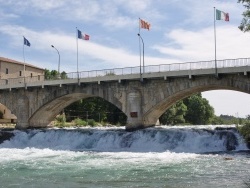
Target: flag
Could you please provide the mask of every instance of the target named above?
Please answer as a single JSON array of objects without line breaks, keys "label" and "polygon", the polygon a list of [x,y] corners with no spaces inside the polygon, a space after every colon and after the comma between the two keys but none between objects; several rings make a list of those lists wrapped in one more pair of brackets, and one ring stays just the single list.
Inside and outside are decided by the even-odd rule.
[{"label": "flag", "polygon": [[149,30],[151,26],[149,23],[141,19],[140,20],[140,27],[144,29],[148,29]]},{"label": "flag", "polygon": [[229,13],[226,13],[222,11],[216,9],[216,20],[220,20],[229,21]]},{"label": "flag", "polygon": [[84,40],[89,40],[90,36],[86,34],[84,34]]},{"label": "flag", "polygon": [[26,45],[30,47],[31,45],[29,41],[24,37],[24,45]]},{"label": "flag", "polygon": [[86,34],[83,35],[81,31],[80,30],[76,30],[78,31],[78,38],[81,39],[85,40],[89,40],[90,36]]}]

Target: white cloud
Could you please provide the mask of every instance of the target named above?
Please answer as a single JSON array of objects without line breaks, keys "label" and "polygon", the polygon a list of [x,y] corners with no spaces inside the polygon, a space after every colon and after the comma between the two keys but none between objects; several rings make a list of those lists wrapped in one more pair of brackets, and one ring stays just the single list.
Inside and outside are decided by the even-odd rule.
[{"label": "white cloud", "polygon": [[[214,30],[213,26],[208,28],[196,31],[190,31],[182,29],[173,30],[169,33],[166,33],[166,41],[169,40],[172,42],[160,45],[155,45],[153,48],[157,50],[161,53],[175,58],[184,61],[190,61],[209,60],[214,59],[214,50],[215,46],[214,39]],[[241,32],[237,27],[231,25],[227,26],[225,25],[223,26],[217,27],[216,32],[217,40],[217,58],[220,59],[236,58],[243,57],[248,57],[249,51],[246,47],[247,44],[250,43],[250,36],[247,34]]]},{"label": "white cloud", "polygon": [[[59,33],[55,34],[48,31],[33,31],[23,27],[17,26],[4,26],[0,28],[0,32],[10,36],[13,40],[12,45],[20,48],[22,44],[20,40],[22,35],[26,36],[31,44],[31,48],[28,50],[33,50],[33,53],[37,53],[41,52],[49,54],[49,50],[51,51],[50,45],[52,44],[57,47],[64,56],[64,60],[70,60],[75,59],[76,49],[76,38],[68,35],[65,33]],[[82,57],[94,60],[97,64],[95,65],[98,66],[98,61],[101,65],[102,62],[109,64],[110,68],[124,67],[135,66],[139,66],[139,52],[134,53],[123,48],[114,48],[102,45],[94,42],[88,41],[78,40],[78,45],[79,59],[82,59]],[[150,65],[163,64],[174,63],[178,61],[174,59],[145,56],[145,65]],[[47,65],[40,62],[39,64]],[[88,64],[93,66],[93,63]]]}]

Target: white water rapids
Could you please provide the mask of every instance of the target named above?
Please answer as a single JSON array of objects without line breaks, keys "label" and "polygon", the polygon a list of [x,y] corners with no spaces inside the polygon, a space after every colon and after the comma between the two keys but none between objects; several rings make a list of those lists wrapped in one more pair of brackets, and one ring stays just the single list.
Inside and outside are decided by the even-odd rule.
[{"label": "white water rapids", "polygon": [[249,168],[250,164],[248,148],[234,126],[204,126],[170,127],[163,126],[130,132],[126,132],[123,128],[98,128],[30,130],[23,131],[15,130],[14,131],[2,130],[0,136],[0,187],[100,187],[165,187],[169,188],[200,187],[244,187],[244,182],[250,178]]}]

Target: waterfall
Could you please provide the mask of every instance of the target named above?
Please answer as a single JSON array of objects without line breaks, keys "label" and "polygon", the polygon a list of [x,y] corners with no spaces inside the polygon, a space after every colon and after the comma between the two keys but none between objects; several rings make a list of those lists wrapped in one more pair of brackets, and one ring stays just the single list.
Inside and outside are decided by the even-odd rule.
[{"label": "waterfall", "polygon": [[171,127],[163,126],[139,130],[132,132],[126,132],[124,128],[86,128],[64,129],[25,130],[1,131],[0,134],[0,148],[34,148],[43,149],[47,148],[57,150],[87,151],[118,152],[124,151],[133,152],[163,152],[167,151],[176,152],[198,153],[215,152],[237,151],[242,150],[247,150],[247,147],[243,139],[239,134],[235,127],[229,126],[223,126],[219,127],[211,126],[205,126]]}]

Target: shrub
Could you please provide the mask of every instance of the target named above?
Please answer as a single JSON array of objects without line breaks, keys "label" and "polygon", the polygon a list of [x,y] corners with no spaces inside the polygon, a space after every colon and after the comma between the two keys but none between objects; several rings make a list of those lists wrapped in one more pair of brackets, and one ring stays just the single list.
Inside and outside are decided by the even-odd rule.
[{"label": "shrub", "polygon": [[247,144],[248,148],[250,148],[250,122],[246,123],[244,123],[246,124],[241,127],[238,127],[238,129],[240,133],[244,138]]},{"label": "shrub", "polygon": [[77,126],[87,126],[87,122],[79,118],[78,118],[74,120],[74,124]]},{"label": "shrub", "polygon": [[96,120],[90,119],[87,120],[88,125],[92,126],[92,127],[97,125],[98,124],[94,121]]},{"label": "shrub", "polygon": [[66,120],[65,114],[63,112],[63,114],[56,116],[55,121],[56,119],[55,126],[65,126]]}]

